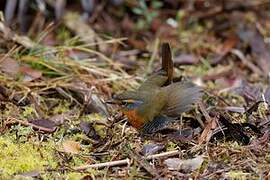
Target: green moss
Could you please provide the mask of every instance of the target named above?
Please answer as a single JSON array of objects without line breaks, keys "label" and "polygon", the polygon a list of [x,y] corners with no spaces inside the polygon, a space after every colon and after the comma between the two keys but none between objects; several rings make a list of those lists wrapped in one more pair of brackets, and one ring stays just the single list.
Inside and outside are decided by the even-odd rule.
[{"label": "green moss", "polygon": [[250,179],[251,178],[251,174],[242,172],[243,171],[231,171],[228,173],[229,179],[237,179],[235,180],[240,179]]},{"label": "green moss", "polygon": [[84,176],[80,173],[74,172],[70,172],[72,173],[68,173],[66,177],[67,179],[72,180],[82,179],[83,177]]},{"label": "green moss", "polygon": [[23,108],[22,116],[25,118],[34,117],[35,115],[35,109],[31,106],[27,106]]},{"label": "green moss", "polygon": [[57,103],[59,103],[58,106],[54,107],[52,111],[53,111],[53,114],[59,114],[64,113],[70,111],[70,105],[71,103],[69,101],[65,100],[61,100]]},{"label": "green moss", "polygon": [[201,76],[206,75],[209,70],[210,68],[211,70],[211,65],[209,64],[209,60],[207,59],[201,59],[202,64],[200,64],[197,66],[196,67],[194,66],[187,67],[185,70],[186,70],[184,74],[185,75],[194,75]]},{"label": "green moss", "polygon": [[[102,114],[95,113],[91,113],[93,114],[83,116],[81,119],[88,122],[92,122],[93,124],[93,126],[100,137],[101,136],[102,138],[106,137],[105,130],[106,127],[103,125],[99,123],[104,123],[104,125],[107,121],[106,117],[101,115]],[[97,123],[99,124],[96,124]]]},{"label": "green moss", "polygon": [[23,143],[14,143],[10,140],[7,139],[3,137],[0,137],[0,149],[1,147],[0,156],[0,170],[3,176],[11,175],[35,170],[42,171],[46,167],[55,168],[56,166],[56,162],[54,162],[53,154],[52,151],[52,147],[46,143],[46,146],[39,148],[37,147],[38,145],[33,144],[29,142]]},{"label": "green moss", "polygon": [[270,162],[270,153],[268,153],[265,158],[265,159],[269,164]]},{"label": "green moss", "polygon": [[5,105],[5,109],[2,111],[1,112],[4,117],[12,116],[13,114],[18,113],[18,109],[15,105],[10,103],[6,103]]},{"label": "green moss", "polygon": [[64,42],[70,39],[71,39],[71,35],[67,28],[62,26],[63,27],[58,28],[57,33],[57,37],[56,38],[61,41]]},{"label": "green moss", "polygon": [[138,174],[138,167],[135,165],[134,165],[130,167],[130,172],[128,180],[129,178],[129,180],[134,179],[136,179],[136,177]]},{"label": "green moss", "polygon": [[[34,129],[33,131],[32,127],[25,127],[20,125],[16,125],[12,127],[12,130],[8,137],[10,141],[11,140],[16,141],[18,139],[21,141],[19,142],[24,142],[28,141],[28,137],[34,133]],[[14,133],[15,132],[17,133]]]},{"label": "green moss", "polygon": [[83,159],[77,156],[73,156],[72,159],[73,161],[73,165],[76,166],[82,165],[86,162],[83,160],[81,160]]},{"label": "green moss", "polygon": [[167,149],[166,147],[167,151],[176,150],[177,148],[177,144],[176,144],[173,142],[168,142],[167,145]]}]

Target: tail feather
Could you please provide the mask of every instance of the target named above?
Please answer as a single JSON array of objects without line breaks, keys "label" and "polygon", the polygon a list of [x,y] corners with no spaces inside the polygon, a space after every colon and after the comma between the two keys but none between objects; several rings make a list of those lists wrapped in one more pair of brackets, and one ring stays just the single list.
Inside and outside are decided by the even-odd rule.
[{"label": "tail feather", "polygon": [[173,77],[173,69],[174,65],[173,63],[171,51],[169,43],[163,43],[162,46],[162,70],[164,70],[167,74],[168,79],[167,80],[166,84],[171,84]]},{"label": "tail feather", "polygon": [[201,88],[190,82],[178,82],[165,87],[162,89],[168,93],[168,100],[163,111],[165,111],[163,113],[171,117],[179,116],[180,114],[189,110],[192,106],[192,104],[196,102],[201,98],[202,94],[202,88]]}]

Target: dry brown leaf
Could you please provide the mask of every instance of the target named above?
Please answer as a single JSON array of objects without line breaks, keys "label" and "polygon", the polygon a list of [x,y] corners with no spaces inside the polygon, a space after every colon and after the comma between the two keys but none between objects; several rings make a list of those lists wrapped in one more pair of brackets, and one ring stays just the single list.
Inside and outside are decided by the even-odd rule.
[{"label": "dry brown leaf", "polygon": [[74,154],[78,154],[80,151],[80,144],[77,142],[71,140],[67,140],[63,142],[62,147],[63,145],[63,150],[68,153]]},{"label": "dry brown leaf", "polygon": [[25,75],[24,81],[32,81],[38,79],[42,77],[42,72],[31,68],[32,67],[25,66],[23,66],[19,68],[19,71],[23,74]]},{"label": "dry brown leaf", "polygon": [[202,156],[199,156],[191,159],[183,160],[179,158],[170,158],[165,160],[164,162],[170,170],[182,170],[186,172],[190,172],[195,170],[199,168],[202,164],[204,160],[203,160]]},{"label": "dry brown leaf", "polygon": [[231,50],[235,47],[238,42],[238,38],[234,37],[236,36],[232,36],[225,40],[225,41],[221,47],[217,49],[217,53],[215,57],[213,59],[213,64],[218,64]]},{"label": "dry brown leaf", "polygon": [[160,151],[164,149],[164,145],[160,143],[159,144],[155,144],[154,143],[150,144],[147,144],[143,146],[142,153],[145,157],[146,156],[150,155],[155,154]]},{"label": "dry brown leaf", "polygon": [[19,72],[19,63],[14,59],[9,57],[5,57],[5,58],[0,60],[0,70],[9,75],[14,76]]},{"label": "dry brown leaf", "polygon": [[51,133],[55,131],[57,127],[57,124],[54,122],[47,119],[37,119],[29,121],[29,123],[33,124],[37,127],[34,127],[35,130],[35,128],[41,130],[42,128],[44,133],[45,132]]},{"label": "dry brown leaf", "polygon": [[14,77],[20,73],[24,75],[25,75],[24,80],[25,81],[32,81],[41,77],[42,77],[42,72],[31,68],[31,67],[25,65],[21,65],[14,59],[10,57],[4,57],[2,60],[0,55],[0,70],[9,75]]},{"label": "dry brown leaf", "polygon": [[230,52],[231,49],[237,44],[238,40],[235,36],[231,36],[233,37],[229,37],[228,40],[227,38],[220,49],[218,49],[218,52],[219,54],[224,56],[225,55]]}]

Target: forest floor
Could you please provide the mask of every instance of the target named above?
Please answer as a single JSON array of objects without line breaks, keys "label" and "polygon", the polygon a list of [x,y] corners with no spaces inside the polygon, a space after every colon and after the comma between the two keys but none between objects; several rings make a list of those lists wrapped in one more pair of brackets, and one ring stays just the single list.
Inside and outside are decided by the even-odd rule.
[{"label": "forest floor", "polygon": [[[270,4],[266,1],[257,1],[247,0],[245,4],[239,1],[224,1],[224,3],[197,0],[192,3],[181,1],[175,3],[168,1],[146,1],[140,0],[135,3],[128,1],[116,7],[109,4],[98,4],[90,17],[86,20],[82,18],[81,11],[71,3],[67,5],[65,14],[60,22],[56,24],[50,23],[51,19],[38,12],[32,12],[33,21],[26,35],[21,33],[16,27],[9,26],[1,19],[0,24],[0,134],[0,174],[2,179],[25,178],[58,179],[133,179],[152,179],[169,178],[186,179],[190,178],[207,179],[265,179],[270,178],[270,49]],[[143,136],[129,124],[117,106],[106,104],[114,95],[126,90],[136,89],[151,73],[160,67],[160,47],[163,42],[169,42],[172,49],[176,79],[189,79],[204,89],[202,100],[189,111],[183,114],[178,122],[170,125],[168,129],[150,136]]]}]

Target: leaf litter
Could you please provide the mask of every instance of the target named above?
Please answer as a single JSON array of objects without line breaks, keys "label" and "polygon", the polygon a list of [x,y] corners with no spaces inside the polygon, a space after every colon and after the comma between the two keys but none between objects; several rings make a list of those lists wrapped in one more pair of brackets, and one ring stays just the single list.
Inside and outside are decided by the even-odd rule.
[{"label": "leaf litter", "polygon": [[[10,25],[12,15],[16,19],[10,4],[6,11],[9,23],[0,22],[0,36],[6,41],[1,41],[0,76],[1,144],[5,144],[3,154],[6,166],[0,165],[5,178],[20,176],[43,177],[56,179],[61,177],[100,178],[219,178],[269,178],[270,159],[269,132],[270,125],[269,110],[269,49],[267,41],[269,35],[269,23],[265,17],[269,15],[267,11],[269,4],[265,1],[254,2],[249,0],[246,4],[239,2],[206,2],[198,0],[190,3],[183,1],[176,2],[165,1],[156,9],[153,4],[147,4],[143,9],[139,2],[125,2],[118,6],[111,6],[107,4],[98,4],[91,17],[85,10],[83,18],[68,9],[64,16],[62,12],[64,4],[59,3],[57,17],[58,23],[63,16],[63,21],[55,27],[45,23],[33,23],[30,36],[21,36]],[[174,70],[179,79],[190,79],[202,85],[205,91],[201,104],[183,115],[177,123],[173,123],[170,127],[147,137],[142,136],[133,128],[128,123],[117,107],[104,103],[118,92],[136,88],[148,76],[146,69],[157,69],[160,57],[157,50],[161,42],[169,41],[173,48],[173,55],[176,66]],[[118,9],[120,5],[130,9],[135,8],[148,13],[137,14]],[[18,163],[12,162],[10,153],[20,148],[25,148],[16,156]],[[38,38],[33,38],[35,29],[42,29],[38,33]],[[26,157],[28,150],[33,153],[30,160]],[[21,29],[26,29],[27,24],[21,24]],[[90,17],[87,22],[84,17]]]}]

